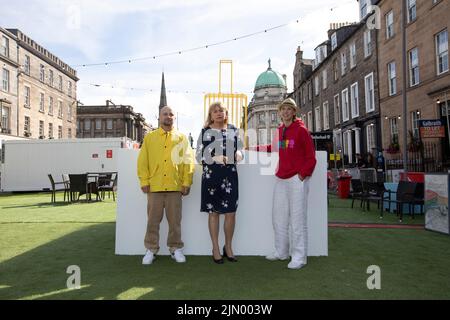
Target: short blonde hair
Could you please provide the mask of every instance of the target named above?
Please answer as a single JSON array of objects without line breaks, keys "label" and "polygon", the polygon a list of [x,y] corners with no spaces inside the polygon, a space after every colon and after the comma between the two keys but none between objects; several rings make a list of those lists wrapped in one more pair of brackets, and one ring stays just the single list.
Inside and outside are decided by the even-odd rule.
[{"label": "short blonde hair", "polygon": [[206,128],[210,126],[213,122],[211,115],[211,114],[217,106],[218,107],[222,110],[220,111],[225,111],[226,115],[226,117],[224,120],[224,124],[228,125],[228,109],[223,106],[222,102],[218,101],[219,102],[213,102],[209,107],[207,117],[204,124],[204,128]]},{"label": "short blonde hair", "polygon": [[277,108],[279,113],[280,113],[283,106],[287,106],[294,110],[293,120],[295,120],[297,117],[297,113],[299,110],[299,109],[296,104],[295,100],[292,99],[292,98],[288,98],[286,99],[280,103]]}]

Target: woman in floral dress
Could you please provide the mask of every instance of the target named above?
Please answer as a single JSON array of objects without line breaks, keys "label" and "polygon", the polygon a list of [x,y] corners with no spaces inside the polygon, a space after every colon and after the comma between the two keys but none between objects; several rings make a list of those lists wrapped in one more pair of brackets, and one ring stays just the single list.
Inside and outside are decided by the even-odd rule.
[{"label": "woman in floral dress", "polygon": [[240,138],[238,129],[232,125],[228,123],[228,115],[227,111],[220,102],[216,102],[209,107],[208,116],[204,127],[198,139],[196,157],[197,155],[197,161],[203,165],[201,196],[201,211],[209,213],[208,224],[213,247],[213,261],[219,264],[223,264],[223,258],[220,253],[220,249],[218,241],[219,229],[219,216],[224,214],[225,218],[224,226],[225,240],[225,245],[223,248],[223,254],[229,261],[236,262],[237,260],[234,256],[232,248],[232,241],[235,225],[235,216],[238,205],[238,176],[236,163],[242,160],[243,156],[242,151],[243,146]]}]

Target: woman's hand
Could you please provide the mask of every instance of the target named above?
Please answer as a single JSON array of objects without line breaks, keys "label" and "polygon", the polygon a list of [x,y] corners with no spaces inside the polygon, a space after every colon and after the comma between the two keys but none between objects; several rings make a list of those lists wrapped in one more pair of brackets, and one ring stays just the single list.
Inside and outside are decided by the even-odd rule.
[{"label": "woman's hand", "polygon": [[216,163],[226,165],[228,160],[229,159],[225,156],[221,155],[219,156],[215,156],[212,158]]},{"label": "woman's hand", "polygon": [[235,154],[236,162],[241,162],[243,160],[243,156],[241,151],[237,151]]}]

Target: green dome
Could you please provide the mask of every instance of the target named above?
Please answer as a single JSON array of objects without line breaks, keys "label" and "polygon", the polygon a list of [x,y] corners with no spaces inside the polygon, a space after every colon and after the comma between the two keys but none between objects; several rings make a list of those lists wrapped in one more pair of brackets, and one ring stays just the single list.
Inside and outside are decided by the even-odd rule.
[{"label": "green dome", "polygon": [[286,84],[284,79],[282,75],[275,71],[271,69],[270,62],[269,63],[269,68],[264,72],[260,74],[256,82],[255,86],[255,90],[265,87],[279,87],[286,88]]}]

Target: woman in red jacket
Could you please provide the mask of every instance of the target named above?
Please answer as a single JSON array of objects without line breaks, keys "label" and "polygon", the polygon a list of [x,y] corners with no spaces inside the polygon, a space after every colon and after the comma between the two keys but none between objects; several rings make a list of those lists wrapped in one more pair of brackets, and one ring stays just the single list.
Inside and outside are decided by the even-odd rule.
[{"label": "woman in red jacket", "polygon": [[[275,240],[275,252],[265,258],[269,260],[286,260],[291,254],[291,260],[287,268],[294,269],[301,269],[307,262],[307,203],[309,188],[309,178],[312,174],[316,165],[315,149],[309,132],[302,121],[296,117],[298,109],[294,99],[288,98],[281,103],[278,107],[279,114],[283,122],[273,138],[272,146],[258,146],[257,151],[279,151],[279,161],[276,173],[276,179],[273,197],[273,204],[272,215]],[[291,248],[289,248],[289,232],[290,226],[292,231],[291,236]]]}]

